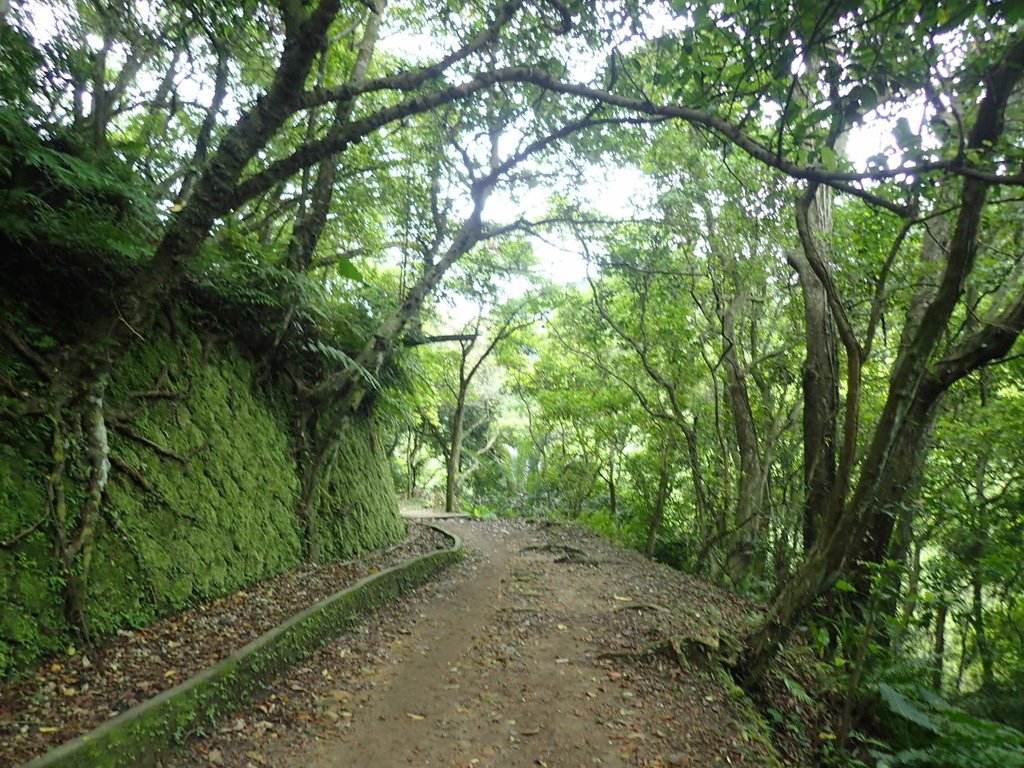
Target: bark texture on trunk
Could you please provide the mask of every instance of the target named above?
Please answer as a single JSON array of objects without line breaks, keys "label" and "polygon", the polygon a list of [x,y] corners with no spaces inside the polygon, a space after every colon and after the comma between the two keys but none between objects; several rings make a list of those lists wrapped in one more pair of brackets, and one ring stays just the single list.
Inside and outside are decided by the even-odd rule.
[{"label": "bark texture on trunk", "polygon": [[801,247],[790,254],[789,260],[798,275],[803,299],[806,353],[802,371],[803,421],[802,426],[804,498],[802,518],[803,551],[807,552],[817,538],[827,512],[836,480],[836,458],[837,418],[839,410],[839,367],[835,333],[835,323],[830,310],[825,286],[812,267],[813,252],[808,256],[810,250],[824,251],[821,239],[831,233],[831,217],[826,211],[831,207],[830,190],[820,189],[816,195],[803,197],[797,204],[805,208],[809,229],[801,238]]}]

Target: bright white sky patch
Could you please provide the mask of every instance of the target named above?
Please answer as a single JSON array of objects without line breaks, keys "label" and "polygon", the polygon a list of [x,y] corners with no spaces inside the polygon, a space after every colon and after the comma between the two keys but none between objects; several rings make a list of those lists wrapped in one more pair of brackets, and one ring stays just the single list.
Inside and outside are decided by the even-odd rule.
[{"label": "bright white sky patch", "polygon": [[927,140],[930,136],[927,127],[923,125],[926,107],[921,99],[914,99],[895,109],[890,108],[886,117],[879,116],[876,112],[870,113],[867,119],[850,131],[845,153],[857,172],[866,172],[868,168],[868,159],[879,154],[888,154],[888,168],[897,168],[903,160],[900,153],[900,149],[893,132],[893,128],[900,119],[906,119],[914,132],[919,132]]}]

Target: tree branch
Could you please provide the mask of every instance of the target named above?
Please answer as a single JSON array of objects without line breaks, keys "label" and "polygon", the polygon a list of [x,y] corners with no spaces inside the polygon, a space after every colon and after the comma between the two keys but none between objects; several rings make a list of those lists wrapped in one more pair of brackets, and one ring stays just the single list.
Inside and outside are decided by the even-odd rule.
[{"label": "tree branch", "polygon": [[110,426],[127,437],[151,449],[158,454],[183,464],[187,463],[187,458],[170,449],[167,448],[123,425],[112,423]]},{"label": "tree branch", "polygon": [[414,347],[423,345],[456,341],[462,342],[467,341],[473,341],[477,338],[477,334],[474,333],[470,334],[454,334],[407,337],[402,340],[403,347]]},{"label": "tree branch", "polygon": [[43,357],[33,350],[29,346],[6,320],[0,320],[0,331],[7,339],[14,348],[35,370],[44,381],[51,382],[53,378],[53,374]]},{"label": "tree branch", "polygon": [[43,523],[50,519],[50,514],[43,514],[35,523],[24,529],[8,540],[4,541],[0,541],[0,549],[5,550],[13,550],[19,543],[41,527]]}]

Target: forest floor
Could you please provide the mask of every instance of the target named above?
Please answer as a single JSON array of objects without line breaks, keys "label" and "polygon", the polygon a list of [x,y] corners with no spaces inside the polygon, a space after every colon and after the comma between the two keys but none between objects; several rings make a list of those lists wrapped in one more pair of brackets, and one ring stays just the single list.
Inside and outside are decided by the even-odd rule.
[{"label": "forest floor", "polygon": [[43,660],[33,674],[0,680],[0,767],[15,766],[85,732],[201,671],[300,611],[375,572],[450,545],[450,539],[429,527],[411,524],[408,537],[395,545],[348,561],[337,561],[313,568],[306,567],[283,573],[238,592],[159,620],[140,630],[122,630],[92,648],[75,650]]},{"label": "forest floor", "polygon": [[534,767],[780,765],[750,702],[717,664],[683,660],[663,640],[670,637],[722,638],[738,633],[754,605],[614,545],[575,526],[547,525],[515,520],[452,520],[439,523],[463,539],[468,558],[432,583],[367,619],[356,632],[340,637],[278,683],[262,700],[224,718],[218,730],[192,742],[185,752],[165,761],[165,766],[299,767],[361,766]]},{"label": "forest floor", "polygon": [[[468,557],[429,584],[377,612],[276,681],[265,693],[161,761],[163,768],[225,768],[365,766],[444,766],[454,768],[685,766],[813,764],[814,744],[770,743],[771,737],[752,703],[706,649],[728,654],[730,638],[738,637],[758,605],[649,560],[575,525],[519,520],[438,519],[437,523],[463,539]],[[34,676],[0,686],[0,765],[14,765],[189,676],[318,598],[369,572],[438,546],[428,528],[412,525],[414,535],[397,547],[355,561],[289,574],[135,632],[122,632],[104,646],[44,664]],[[790,710],[793,698],[784,690],[760,706]],[[818,725],[810,722],[804,732],[819,733]]]}]

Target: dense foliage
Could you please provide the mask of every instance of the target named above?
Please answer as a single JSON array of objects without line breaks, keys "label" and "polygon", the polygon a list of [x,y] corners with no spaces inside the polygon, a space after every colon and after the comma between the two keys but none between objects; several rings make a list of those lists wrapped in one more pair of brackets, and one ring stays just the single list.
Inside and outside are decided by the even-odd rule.
[{"label": "dense foliage", "polygon": [[[47,310],[46,322],[5,311],[1,341],[13,362],[2,378],[4,423],[38,433],[40,508],[37,519],[2,521],[5,551],[44,531],[58,559],[67,623],[87,635],[92,530],[109,503],[110,376],[183,296],[258,356],[265,385],[296,403],[288,432],[300,479],[294,502],[305,557],[323,557],[322,500],[342,493],[331,469],[354,417],[376,413],[405,491],[444,488],[445,506],[577,516],[661,559],[767,601],[746,637],[733,673],[756,690],[797,632],[840,679],[839,746],[880,726],[886,708],[913,724],[881,764],[949,764],[964,742],[998,738],[982,717],[1016,709],[1024,676],[1022,583],[1023,399],[1018,337],[1024,325],[1021,195],[1024,139],[1020,96],[1024,49],[1019,8],[1009,1],[948,6],[927,2],[669,2],[650,4],[530,0],[428,4],[396,1],[83,3],[0,4],[0,234],[12,300]],[[537,265],[569,251],[587,272],[573,285],[540,287]],[[632,201],[617,188],[625,178],[642,178]]]}]

